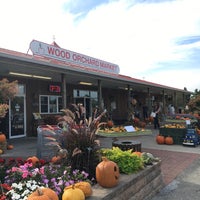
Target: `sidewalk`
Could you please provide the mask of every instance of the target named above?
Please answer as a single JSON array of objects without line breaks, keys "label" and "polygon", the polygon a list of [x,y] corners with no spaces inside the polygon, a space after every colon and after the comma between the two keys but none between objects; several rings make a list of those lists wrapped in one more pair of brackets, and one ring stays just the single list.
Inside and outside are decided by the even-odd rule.
[{"label": "sidewalk", "polygon": [[[155,156],[161,158],[162,161],[161,168],[163,176],[163,180],[166,186],[160,193],[155,196],[152,200],[159,200],[164,199],[179,200],[184,199],[182,200],[200,199],[200,150],[200,145],[196,147],[190,147],[179,145],[158,145],[155,140],[156,135],[158,134],[158,130],[152,130],[153,134],[151,135],[142,136],[126,137],[118,138],[118,140],[136,140],[142,142],[142,151],[151,153]],[[7,150],[6,153],[1,155],[1,157],[9,158],[10,157],[16,158],[19,157],[26,158],[33,155],[36,155],[37,142],[37,138],[22,138],[10,140],[10,143],[14,145],[14,150]],[[112,147],[113,138],[99,137],[101,147],[110,148]],[[187,185],[187,190],[185,188]],[[187,195],[185,191],[188,192]],[[191,192],[189,192],[189,188]]]}]

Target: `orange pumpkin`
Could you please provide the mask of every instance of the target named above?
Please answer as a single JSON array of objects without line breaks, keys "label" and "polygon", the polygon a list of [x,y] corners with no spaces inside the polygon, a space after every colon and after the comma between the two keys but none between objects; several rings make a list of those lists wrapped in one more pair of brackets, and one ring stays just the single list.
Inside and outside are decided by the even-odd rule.
[{"label": "orange pumpkin", "polygon": [[103,161],[99,163],[96,168],[96,179],[98,184],[103,187],[109,188],[113,187],[117,185],[119,181],[119,178],[120,174],[118,165],[114,162],[109,160],[105,157],[103,157],[102,160]]},{"label": "orange pumpkin", "polygon": [[78,182],[73,185],[68,186],[64,188],[64,191],[70,188],[78,188],[82,190],[86,198],[87,197],[88,197],[92,195],[92,187],[90,183],[85,181],[82,181]]},{"label": "orange pumpkin", "polygon": [[27,158],[26,162],[27,161],[33,162],[31,163],[34,165],[36,165],[39,161],[39,159],[35,156],[34,156]]},{"label": "orange pumpkin", "polygon": [[172,145],[174,142],[172,137],[171,136],[167,136],[166,138],[165,136],[165,144],[170,145]]},{"label": "orange pumpkin", "polygon": [[6,137],[5,134],[1,133],[0,134],[0,142],[5,142],[6,141]]},{"label": "orange pumpkin", "polygon": [[58,195],[57,196],[56,192],[49,188],[38,188],[37,190],[32,193],[28,196],[27,200],[37,200],[35,199],[40,200],[59,200]]},{"label": "orange pumpkin", "polygon": [[11,150],[15,147],[14,146],[10,144],[11,145],[7,145],[7,150]]},{"label": "orange pumpkin", "polygon": [[138,151],[133,152],[132,154],[137,156],[140,157],[141,157],[142,153]]},{"label": "orange pumpkin", "polygon": [[78,188],[72,187],[73,188],[65,189],[62,195],[62,200],[85,200],[85,196],[82,190]]},{"label": "orange pumpkin", "polygon": [[114,124],[112,120],[108,120],[110,121],[107,121],[107,125],[110,129],[111,128],[115,125]]},{"label": "orange pumpkin", "polygon": [[156,142],[159,144],[164,144],[165,143],[165,139],[164,136],[163,136],[159,134],[159,135],[156,136]]},{"label": "orange pumpkin", "polygon": [[60,162],[62,158],[59,156],[53,156],[51,160],[51,162],[56,164]]}]

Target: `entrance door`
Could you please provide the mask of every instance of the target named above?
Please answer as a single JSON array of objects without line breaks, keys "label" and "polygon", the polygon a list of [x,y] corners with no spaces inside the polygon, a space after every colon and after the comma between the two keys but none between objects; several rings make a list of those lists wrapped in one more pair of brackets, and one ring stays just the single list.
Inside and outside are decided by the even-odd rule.
[{"label": "entrance door", "polygon": [[75,104],[81,104],[85,107],[86,111],[85,116],[87,119],[92,115],[91,111],[92,111],[90,98],[89,98],[83,97],[85,98],[76,98],[75,100]]},{"label": "entrance door", "polygon": [[25,121],[25,96],[23,95],[18,95],[20,96],[15,96],[13,100],[10,101],[10,109],[9,116],[10,114],[9,133],[9,138],[13,138],[24,137],[26,132]]}]

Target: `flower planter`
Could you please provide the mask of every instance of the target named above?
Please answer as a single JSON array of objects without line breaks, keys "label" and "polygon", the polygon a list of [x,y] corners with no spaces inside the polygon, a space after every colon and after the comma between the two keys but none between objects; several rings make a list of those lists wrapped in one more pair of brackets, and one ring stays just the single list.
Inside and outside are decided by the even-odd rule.
[{"label": "flower planter", "polygon": [[142,200],[149,200],[164,187],[164,185],[161,172],[161,162],[159,162],[152,165],[153,166],[148,166],[143,170],[135,174],[123,175],[121,173],[119,183],[116,187],[110,188],[104,188],[97,184],[93,187],[93,195],[86,199],[91,200],[129,200],[133,199]]}]

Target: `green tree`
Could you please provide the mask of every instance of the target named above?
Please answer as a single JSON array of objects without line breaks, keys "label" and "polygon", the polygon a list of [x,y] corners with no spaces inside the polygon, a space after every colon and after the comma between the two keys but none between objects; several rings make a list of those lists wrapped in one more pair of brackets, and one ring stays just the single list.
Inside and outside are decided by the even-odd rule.
[{"label": "green tree", "polygon": [[191,96],[189,101],[188,104],[189,107],[192,112],[199,112],[200,110],[200,90],[196,89],[195,88],[194,94]]}]

